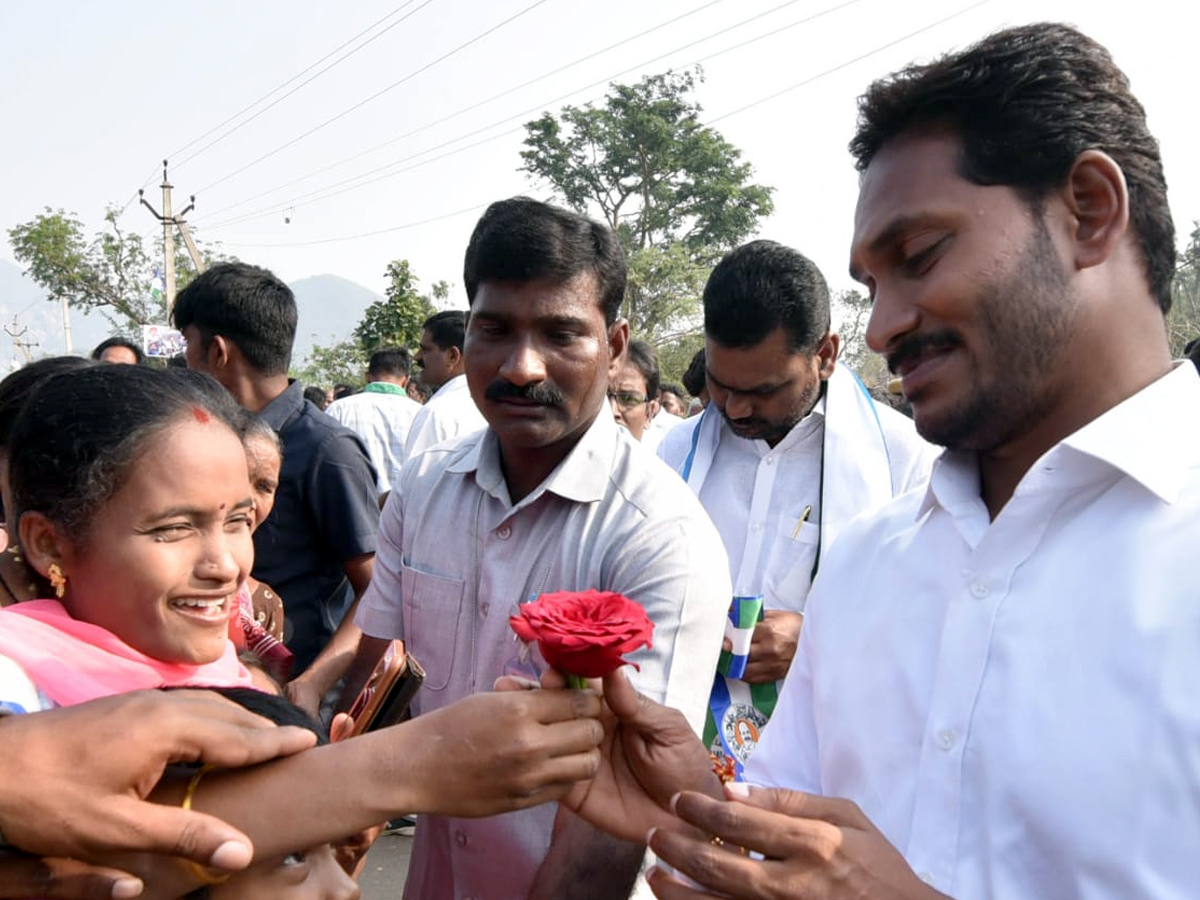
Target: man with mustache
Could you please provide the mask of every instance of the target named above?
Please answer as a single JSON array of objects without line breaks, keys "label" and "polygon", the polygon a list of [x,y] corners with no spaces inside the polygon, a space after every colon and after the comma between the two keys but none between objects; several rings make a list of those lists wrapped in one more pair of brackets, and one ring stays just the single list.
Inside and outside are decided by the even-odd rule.
[{"label": "man with mustache", "polygon": [[[920,434],[945,446],[925,491],[913,492],[852,524],[830,551],[812,595],[796,662],[746,777],[765,788],[738,788],[741,802],[721,802],[720,788],[703,771],[705,751],[662,710],[615,681],[607,699],[622,714],[621,755],[596,781],[619,778],[621,802],[605,805],[599,792],[576,796],[586,815],[615,829],[661,824],[648,843],[659,857],[705,885],[697,891],[662,873],[649,879],[660,900],[711,898],[997,898],[1117,900],[1195,896],[1200,827],[1200,612],[1193,574],[1200,533],[1200,380],[1190,361],[1172,361],[1165,326],[1175,265],[1174,232],[1159,149],[1127,79],[1102,46],[1066,25],[1039,23],[998,32],[969,48],[877,81],[863,96],[852,150],[862,173],[850,266],[875,301],[867,339],[902,379]],[[635,782],[663,804],[686,786],[709,792],[677,796],[671,810],[702,835],[634,814]],[[711,835],[758,858],[709,843]]]},{"label": "man with mustache", "polygon": [[795,654],[808,592],[824,551],[852,517],[925,482],[933,457],[932,448],[918,437],[910,420],[889,408],[876,404],[853,372],[837,363],[839,336],[831,330],[829,287],[817,267],[795,249],[760,239],[733,250],[713,269],[703,293],[707,386],[711,401],[703,414],[666,434],[657,451],[683,477],[715,522],[728,554],[735,596],[724,646],[732,655],[722,657],[709,706],[705,737],[714,756],[739,773],[756,744],[738,739],[737,723],[749,720],[760,730],[774,709],[778,683],[785,677]]},{"label": "man with mustache", "polygon": [[[466,253],[464,277],[470,307],[464,349],[465,372],[471,395],[487,421],[487,429],[423,451],[407,459],[382,515],[376,574],[358,613],[360,671],[394,639],[401,639],[427,675],[412,707],[417,715],[441,708],[470,693],[489,690],[503,673],[536,678],[545,664],[514,638],[507,621],[518,605],[545,593],[591,589],[619,592],[643,605],[655,625],[652,647],[632,654],[642,691],[683,711],[698,732],[716,662],[730,588],[721,540],[696,499],[613,420],[607,395],[610,378],[624,363],[629,326],[618,314],[625,287],[625,260],[613,231],[574,213],[520,197],[491,205],[476,226]],[[420,817],[404,894],[410,898],[624,898],[628,896],[645,847],[614,840],[551,804],[521,813],[472,821]]]}]

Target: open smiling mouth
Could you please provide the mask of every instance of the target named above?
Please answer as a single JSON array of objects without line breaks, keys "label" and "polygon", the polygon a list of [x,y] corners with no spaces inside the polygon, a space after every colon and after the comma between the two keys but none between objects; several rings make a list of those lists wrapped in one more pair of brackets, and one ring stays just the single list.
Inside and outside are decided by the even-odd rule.
[{"label": "open smiling mouth", "polygon": [[190,618],[214,622],[228,619],[232,594],[213,598],[189,597],[174,599],[169,602],[169,608]]}]

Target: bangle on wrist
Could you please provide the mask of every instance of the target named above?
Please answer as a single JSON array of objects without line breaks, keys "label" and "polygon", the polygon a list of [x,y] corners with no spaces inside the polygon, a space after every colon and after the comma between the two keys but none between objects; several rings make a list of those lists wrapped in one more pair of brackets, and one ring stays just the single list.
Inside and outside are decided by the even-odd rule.
[{"label": "bangle on wrist", "polygon": [[[204,885],[215,885],[223,883],[229,879],[232,873],[225,872],[201,865],[191,860],[184,860],[194,876]],[[181,804],[181,809],[192,811],[193,799],[204,776],[215,768],[211,765],[204,765],[191,777],[184,794]]]}]

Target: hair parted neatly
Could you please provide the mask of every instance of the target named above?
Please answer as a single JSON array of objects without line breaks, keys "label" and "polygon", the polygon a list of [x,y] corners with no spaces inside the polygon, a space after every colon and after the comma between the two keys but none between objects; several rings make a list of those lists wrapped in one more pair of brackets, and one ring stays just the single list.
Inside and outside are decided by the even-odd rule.
[{"label": "hair parted neatly", "polygon": [[758,240],[741,246],[726,255],[711,272],[703,293],[705,336],[724,347],[737,348],[758,345],[779,327],[785,330],[789,349],[796,353],[814,353],[830,327],[830,299],[827,283],[816,265],[797,251],[772,241]]},{"label": "hair parted neatly", "polygon": [[1175,266],[1175,240],[1159,146],[1148,130],[1144,109],[1106,49],[1074,28],[1058,23],[1038,23],[998,31],[970,47],[926,64],[914,65],[874,83],[860,99],[857,131],[849,146],[860,171],[865,170],[884,144],[901,134],[924,129],[946,128],[962,140],[961,175],[976,184],[1012,186],[1037,208],[1048,193],[1063,185],[1078,155],[1091,148],[1105,152],[1121,167],[1129,190],[1130,222],[1138,243],[1150,290],[1165,313],[1171,306],[1170,286]]},{"label": "hair parted neatly", "polygon": [[610,325],[617,321],[626,286],[626,264],[619,240],[610,228],[577,213],[525,197],[516,197],[491,204],[476,225],[467,249],[464,266],[464,279],[469,303],[473,302],[480,284],[486,281],[517,282],[545,279],[555,283],[565,283],[585,274],[595,276],[605,322]]}]

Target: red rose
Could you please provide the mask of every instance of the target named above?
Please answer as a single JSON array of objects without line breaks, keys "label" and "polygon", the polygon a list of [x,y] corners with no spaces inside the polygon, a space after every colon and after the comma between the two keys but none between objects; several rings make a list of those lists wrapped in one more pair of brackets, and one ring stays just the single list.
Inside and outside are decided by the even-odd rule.
[{"label": "red rose", "polygon": [[559,672],[583,678],[603,677],[624,664],[623,655],[644,646],[650,647],[653,625],[642,606],[617,593],[588,590],[580,592],[558,592],[544,595],[535,601],[519,606],[519,614],[510,618],[510,626],[523,641],[537,643],[546,662]]}]

